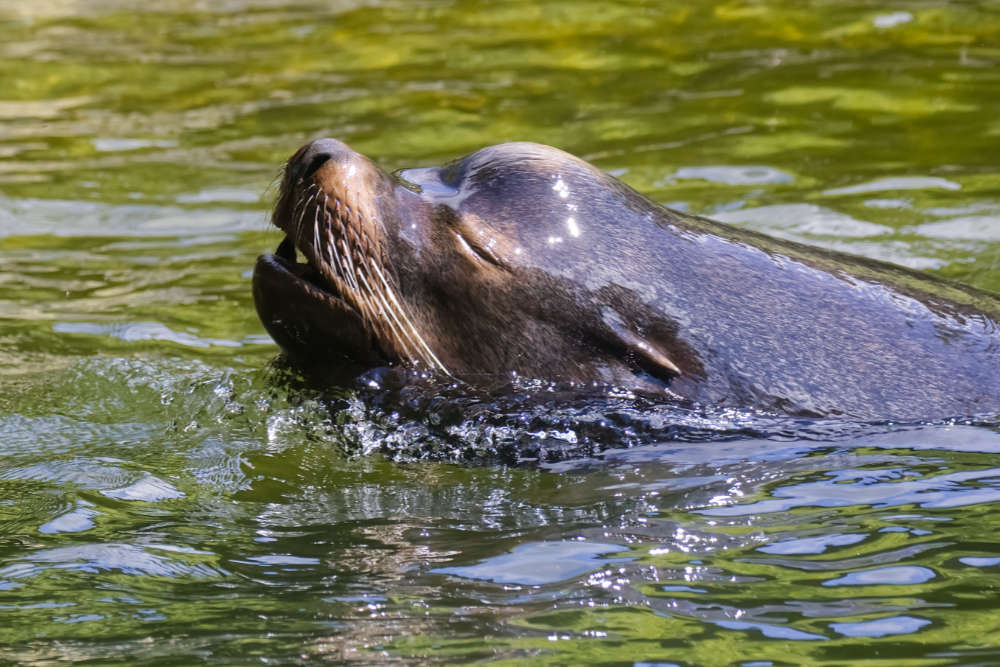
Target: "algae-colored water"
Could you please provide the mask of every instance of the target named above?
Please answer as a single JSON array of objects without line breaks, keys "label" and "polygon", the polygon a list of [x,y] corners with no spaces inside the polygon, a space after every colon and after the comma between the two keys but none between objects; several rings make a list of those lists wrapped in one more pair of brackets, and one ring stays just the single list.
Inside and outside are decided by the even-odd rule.
[{"label": "algae-colored water", "polygon": [[[548,143],[585,157],[660,202],[778,235],[885,259],[1000,292],[1000,9],[991,2],[428,2],[124,1],[0,1],[0,662],[15,664],[287,664],[356,661],[734,665],[827,664],[944,665],[1000,662],[1000,432],[995,421],[871,427],[756,419],[752,414],[666,415],[626,397],[532,413],[513,407],[492,422],[461,422],[435,441],[436,411],[375,414],[350,395],[335,407],[269,366],[277,351],[258,323],[248,289],[253,260],[281,239],[267,224],[281,162],[310,137],[336,136],[391,169],[440,163],[491,143],[520,139]],[[447,452],[503,440],[541,449],[586,441],[582,458],[520,466],[448,462]],[[437,444],[438,462],[414,460],[414,442]]]}]

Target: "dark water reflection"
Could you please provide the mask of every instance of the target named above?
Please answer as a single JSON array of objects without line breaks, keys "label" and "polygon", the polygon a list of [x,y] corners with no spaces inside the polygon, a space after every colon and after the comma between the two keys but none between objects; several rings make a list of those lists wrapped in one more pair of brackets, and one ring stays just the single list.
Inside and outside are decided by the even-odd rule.
[{"label": "dark water reflection", "polygon": [[0,662],[170,664],[339,661],[744,664],[852,663],[875,658],[895,664],[993,664],[1000,654],[998,523],[1000,427],[994,416],[935,423],[865,424],[663,406],[623,393],[580,394],[538,384],[506,398],[472,396],[448,386],[322,395],[268,365],[276,352],[253,313],[247,280],[255,256],[277,243],[266,222],[280,163],[312,136],[337,135],[392,169],[435,164],[493,142],[525,139],[555,144],[595,162],[661,202],[778,235],[940,272],[987,289],[1000,290],[1000,126],[993,110],[1000,91],[1000,15],[990,3],[854,2],[569,3],[172,1],[145,8],[118,2],[0,3],[0,456]]}]

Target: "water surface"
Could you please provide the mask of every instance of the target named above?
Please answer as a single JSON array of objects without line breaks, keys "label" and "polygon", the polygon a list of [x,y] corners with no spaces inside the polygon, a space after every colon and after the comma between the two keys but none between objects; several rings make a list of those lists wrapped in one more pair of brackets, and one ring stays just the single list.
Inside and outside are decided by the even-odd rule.
[{"label": "water surface", "polygon": [[390,169],[438,164],[488,144],[511,140],[543,141],[584,157],[662,203],[780,236],[888,260],[1000,292],[1000,11],[990,2],[532,2],[310,2],[169,0],[142,8],[120,0],[0,2],[0,611],[0,661],[18,663],[220,664],[415,661],[751,665],[884,661],[896,665],[989,664],[999,660],[1000,429],[995,419],[880,425],[798,420],[730,411],[668,409],[623,393],[581,397],[541,383],[506,401],[479,400],[433,384],[380,402],[364,391],[321,396],[270,364],[277,351],[253,314],[248,277],[255,258],[281,240],[267,222],[281,163],[301,143],[318,136],[337,136]]}]

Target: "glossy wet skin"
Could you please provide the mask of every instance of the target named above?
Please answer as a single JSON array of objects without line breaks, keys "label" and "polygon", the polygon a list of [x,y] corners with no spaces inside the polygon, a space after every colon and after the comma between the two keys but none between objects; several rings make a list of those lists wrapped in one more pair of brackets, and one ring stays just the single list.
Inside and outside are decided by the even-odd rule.
[{"label": "glossy wet skin", "polygon": [[288,259],[262,256],[254,275],[255,301],[265,325],[294,362],[304,366],[325,366],[351,372],[381,364],[411,364],[458,376],[475,384],[514,372],[531,377],[606,382],[675,394],[694,401],[812,415],[846,415],[872,419],[964,415],[1000,411],[1000,337],[996,323],[1000,309],[997,297],[886,264],[849,257],[777,240],[664,209],[581,160],[550,147],[522,143],[491,146],[442,168],[406,170],[394,178],[338,141],[324,140],[303,147],[289,162],[274,220],[313,268],[296,270]]}]

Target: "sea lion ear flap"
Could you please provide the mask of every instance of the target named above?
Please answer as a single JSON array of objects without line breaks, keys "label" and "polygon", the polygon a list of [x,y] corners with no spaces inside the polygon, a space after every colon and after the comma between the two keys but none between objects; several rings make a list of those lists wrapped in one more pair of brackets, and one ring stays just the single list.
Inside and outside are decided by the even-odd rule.
[{"label": "sea lion ear flap", "polygon": [[628,356],[632,358],[640,368],[654,376],[664,380],[669,380],[682,374],[680,369],[663,350],[632,330],[622,319],[618,312],[608,306],[602,310],[602,319],[609,328],[619,344],[628,351]]}]

